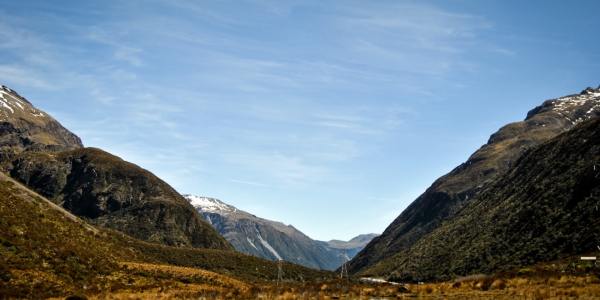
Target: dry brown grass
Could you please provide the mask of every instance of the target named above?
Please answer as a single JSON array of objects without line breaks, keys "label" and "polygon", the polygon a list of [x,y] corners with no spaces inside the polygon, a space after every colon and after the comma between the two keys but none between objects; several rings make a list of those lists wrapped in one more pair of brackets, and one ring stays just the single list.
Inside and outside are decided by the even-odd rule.
[{"label": "dry brown grass", "polygon": [[248,290],[251,286],[241,281],[218,273],[217,273],[195,268],[174,266],[170,265],[164,265],[144,263],[126,262],[120,264],[128,273],[139,274],[139,273],[149,275],[154,278],[158,277],[159,278],[172,278],[183,282],[210,284],[208,285],[243,290]]},{"label": "dry brown grass", "polygon": [[0,278],[0,298],[19,298],[40,299],[51,296],[66,296],[70,294],[81,294],[93,299],[346,299],[391,299],[412,298],[459,299],[600,299],[600,273],[594,265],[582,264],[572,258],[523,268],[507,274],[494,276],[479,275],[460,278],[451,282],[399,285],[375,284],[353,281],[332,280],[317,271],[309,280],[308,271],[284,264],[288,281],[280,285],[275,284],[276,265],[230,252],[214,250],[182,249],[145,243],[103,230],[90,230],[90,226],[59,209],[10,180],[0,180]]},{"label": "dry brown grass", "polygon": [[245,282],[212,272],[193,268],[129,262],[121,264],[121,271],[113,273],[105,278],[110,284],[103,293],[88,295],[89,299],[255,299],[278,300],[319,299],[404,299],[410,298],[425,299],[594,299],[600,299],[600,279],[595,275],[524,276],[508,278],[502,278],[487,276],[474,276],[461,278],[451,282],[397,285],[387,284],[373,284],[354,281],[331,280],[322,282],[285,282],[281,285],[265,282],[259,284]]},{"label": "dry brown grass", "polygon": [[[120,266],[120,270],[98,279],[99,292],[81,293],[76,295],[92,299],[252,299],[257,291],[251,285],[224,275],[200,269],[167,265],[127,262],[122,262]],[[32,274],[35,278],[42,280],[46,277],[41,274]],[[61,297],[53,299],[64,299]]]},{"label": "dry brown grass", "polygon": [[458,280],[452,283],[436,283],[417,285],[406,285],[417,297],[442,297],[448,299],[600,299],[600,280],[594,275],[578,276],[564,275],[559,277],[533,277],[495,278],[486,276],[463,279]]}]

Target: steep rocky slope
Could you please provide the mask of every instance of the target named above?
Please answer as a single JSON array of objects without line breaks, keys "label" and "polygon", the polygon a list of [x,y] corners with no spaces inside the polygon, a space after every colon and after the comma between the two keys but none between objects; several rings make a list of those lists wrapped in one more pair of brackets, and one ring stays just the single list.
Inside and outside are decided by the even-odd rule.
[{"label": "steep rocky slope", "polygon": [[420,280],[447,279],[451,277],[477,273],[490,273],[511,268],[531,265],[537,262],[553,260],[561,257],[595,251],[600,239],[600,134],[600,118],[594,118],[561,135],[526,152],[505,175],[499,177],[471,201],[452,219],[444,222],[437,228],[411,246],[367,269],[363,273],[389,275],[398,280]]},{"label": "steep rocky slope", "polygon": [[600,89],[588,88],[580,93],[546,101],[540,106],[530,111],[524,121],[508,124],[492,135],[487,143],[474,153],[467,161],[437,180],[405,210],[394,221],[384,232],[365,247],[349,264],[349,270],[356,273],[398,253],[406,249],[438,227],[444,221],[452,218],[489,183],[508,170],[524,152],[572,128],[577,124],[594,117],[600,115]]},{"label": "steep rocky slope", "polygon": [[219,232],[240,252],[272,260],[283,260],[318,269],[331,270],[335,269],[348,260],[367,244],[375,235],[363,235],[354,239],[349,242],[337,241],[326,242],[313,240],[292,226],[258,217],[247,212],[240,210],[217,199],[190,195],[184,195],[215,229]]},{"label": "steep rocky slope", "polygon": [[119,230],[139,239],[170,245],[228,249],[229,245],[218,233],[205,222],[188,202],[167,184],[149,172],[135,165],[122,160],[101,150],[92,148],[86,148],[56,153],[24,153],[13,160],[10,175],[39,193],[72,212],[96,224]]},{"label": "steep rocky slope", "polygon": [[24,151],[58,151],[75,149],[83,147],[80,139],[77,136],[66,129],[49,115],[37,109],[27,100],[3,84],[0,88],[0,161],[8,160],[15,155]]},{"label": "steep rocky slope", "polygon": [[35,108],[27,100],[3,85],[0,94],[0,148],[2,152],[0,162],[3,170],[32,189],[75,214],[93,223],[119,230],[138,238],[168,245],[202,247],[224,249],[232,249],[230,245],[208,224],[185,199],[166,183],[147,171],[101,150],[92,148],[83,148],[79,138],[67,130],[46,113]]}]

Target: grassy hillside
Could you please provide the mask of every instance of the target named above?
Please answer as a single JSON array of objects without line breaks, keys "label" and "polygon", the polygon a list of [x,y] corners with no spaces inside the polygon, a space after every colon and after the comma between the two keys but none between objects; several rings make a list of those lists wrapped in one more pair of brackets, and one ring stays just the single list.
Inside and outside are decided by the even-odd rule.
[{"label": "grassy hillside", "polygon": [[[36,298],[74,294],[126,293],[157,290],[166,288],[186,294],[191,291],[197,294],[216,293],[221,289],[236,293],[246,292],[251,283],[275,281],[277,274],[277,267],[275,263],[225,250],[172,247],[136,240],[116,231],[94,227],[0,173],[0,295],[5,296]],[[330,276],[330,274],[289,264],[283,264],[286,280],[312,280]]]}]

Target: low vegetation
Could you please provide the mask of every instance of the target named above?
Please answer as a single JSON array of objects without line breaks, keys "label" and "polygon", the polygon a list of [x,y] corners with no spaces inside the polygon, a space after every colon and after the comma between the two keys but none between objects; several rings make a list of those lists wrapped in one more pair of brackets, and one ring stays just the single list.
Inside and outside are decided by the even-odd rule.
[{"label": "low vegetation", "polygon": [[[399,242],[385,244],[394,236],[378,239],[374,246],[375,257],[359,258],[354,270],[362,269],[360,275],[385,275],[387,280],[338,279],[333,273],[315,270],[288,263],[280,264],[234,252],[176,191],[151,173],[100,150],[81,148],[78,138],[71,136],[55,149],[53,144],[25,149],[21,147],[0,149],[2,165],[18,182],[0,172],[0,298],[137,299],[386,299],[413,298],[476,299],[600,299],[600,268],[593,263],[580,261],[576,255],[595,249],[600,238],[597,202],[600,198],[600,120],[591,120],[547,142],[555,134],[545,131],[521,140],[510,139],[531,126],[540,130],[549,120],[530,117],[530,122],[507,126],[490,140],[496,146],[484,148],[427,192],[398,222],[405,224],[390,232],[403,235]],[[22,138],[12,126],[6,126],[2,129],[10,134],[13,145]],[[37,142],[55,142],[41,132]],[[485,187],[475,180],[480,176],[486,182]],[[284,278],[278,281],[280,267]],[[439,202],[451,205],[439,208]],[[562,131],[563,125],[551,129]],[[425,221],[429,227],[419,227]],[[53,149],[44,153],[35,151]]]},{"label": "low vegetation", "polygon": [[0,272],[0,296],[5,297],[19,297],[34,298],[57,297],[61,299],[68,296],[95,299],[328,299],[392,299],[405,298],[490,299],[511,299],[516,297],[524,299],[592,299],[600,295],[600,271],[591,263],[581,263],[574,259],[519,269],[491,277],[483,275],[466,277],[439,283],[417,284],[367,283],[356,279],[346,280],[335,279],[332,273],[317,271],[290,264],[283,264],[284,281],[277,283],[277,267],[275,263],[229,251],[209,249],[181,248],[149,243],[131,238],[119,232],[91,226],[0,173]]},{"label": "low vegetation", "polygon": [[[123,291],[127,292],[160,291],[168,288],[172,290],[192,284],[200,291],[233,290],[246,291],[250,284],[259,282],[268,284],[277,278],[277,267],[276,263],[226,250],[174,247],[140,241],[116,231],[94,227],[0,173],[0,295],[4,297],[16,297],[39,298],[77,294],[91,295]],[[303,281],[318,280],[329,277],[331,273],[314,270],[291,264],[282,264],[287,279]]]},{"label": "low vegetation", "polygon": [[232,287],[225,287],[193,282],[162,282],[166,285],[162,288],[148,287],[134,284],[113,293],[103,293],[91,296],[92,299],[277,299],[282,300],[305,299],[461,299],[597,299],[600,295],[600,281],[597,276],[565,276],[558,277],[528,277],[524,276],[504,279],[495,277],[479,276],[439,283],[412,284],[398,285],[382,283],[368,284],[355,281],[335,280],[305,283],[289,282],[279,286],[272,284],[243,285]]}]

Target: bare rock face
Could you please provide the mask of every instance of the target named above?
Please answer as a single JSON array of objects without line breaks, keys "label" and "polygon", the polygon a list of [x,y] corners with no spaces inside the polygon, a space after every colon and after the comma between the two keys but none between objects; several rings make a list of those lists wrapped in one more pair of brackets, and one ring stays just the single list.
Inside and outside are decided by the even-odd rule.
[{"label": "bare rock face", "polygon": [[542,105],[531,110],[524,121],[508,124],[492,135],[487,143],[469,157],[467,161],[437,180],[387,227],[382,235],[376,238],[350,262],[349,272],[356,273],[366,269],[389,257],[407,249],[424,236],[431,232],[446,220],[453,218],[460,211],[491,182],[511,168],[523,153],[571,129],[580,123],[600,115],[600,89],[588,88],[580,93],[546,101]]},{"label": "bare rock face", "polygon": [[9,88],[3,86],[0,90],[0,165],[4,171],[25,185],[78,216],[92,223],[118,230],[140,239],[168,245],[194,247],[225,249],[232,249],[230,245],[208,224],[202,218],[190,204],[169,185],[148,171],[99,149],[83,148],[81,140],[46,113],[37,109],[28,101]]}]

